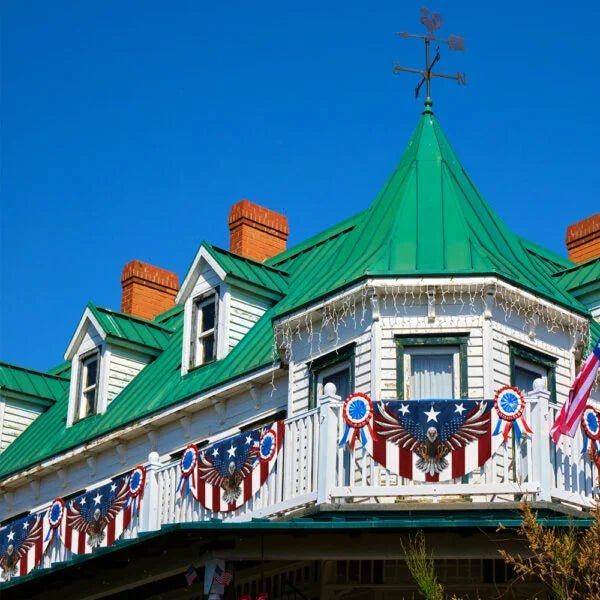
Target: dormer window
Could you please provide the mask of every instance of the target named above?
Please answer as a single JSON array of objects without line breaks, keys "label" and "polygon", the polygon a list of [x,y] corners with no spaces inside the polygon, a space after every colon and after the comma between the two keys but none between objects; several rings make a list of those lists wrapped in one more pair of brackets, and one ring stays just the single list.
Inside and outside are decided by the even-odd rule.
[{"label": "dormer window", "polygon": [[190,352],[190,368],[196,367],[212,361],[216,359],[217,341],[217,327],[218,297],[219,299],[218,291],[213,291],[198,298],[194,301],[194,309],[192,325],[191,354]]},{"label": "dormer window", "polygon": [[80,377],[78,403],[74,420],[81,420],[97,412],[98,393],[100,366],[100,353],[98,349],[81,358]]}]

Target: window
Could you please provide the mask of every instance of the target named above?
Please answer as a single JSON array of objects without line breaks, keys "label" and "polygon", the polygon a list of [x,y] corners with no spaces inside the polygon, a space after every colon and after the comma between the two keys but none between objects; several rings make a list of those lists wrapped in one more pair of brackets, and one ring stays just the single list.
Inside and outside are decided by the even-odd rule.
[{"label": "window", "polygon": [[328,383],[333,383],[336,387],[336,394],[344,399],[354,391],[354,384],[355,344],[353,343],[331,353],[314,360],[309,366],[310,376],[309,403],[309,409],[316,407],[318,397],[322,396],[324,392],[324,386]]},{"label": "window", "polygon": [[194,303],[192,325],[190,364],[191,368],[205,364],[216,359],[217,341],[216,336],[217,334],[218,292],[212,292],[199,298]]},{"label": "window", "polygon": [[555,380],[556,358],[542,353],[530,348],[512,342],[509,342],[510,352],[510,364],[511,384],[526,393],[533,391],[533,382],[539,378],[543,379],[546,387],[550,393],[553,400],[556,398],[556,385]]},{"label": "window", "polygon": [[74,421],[83,419],[97,412],[97,410],[100,364],[100,352],[97,350],[89,354],[85,355],[81,358],[81,362],[79,378],[79,387],[78,400]]},{"label": "window", "polygon": [[467,336],[445,337],[433,336],[411,337],[396,336],[397,356],[397,391],[398,399],[405,400],[427,399],[466,398],[468,394],[467,365]]}]

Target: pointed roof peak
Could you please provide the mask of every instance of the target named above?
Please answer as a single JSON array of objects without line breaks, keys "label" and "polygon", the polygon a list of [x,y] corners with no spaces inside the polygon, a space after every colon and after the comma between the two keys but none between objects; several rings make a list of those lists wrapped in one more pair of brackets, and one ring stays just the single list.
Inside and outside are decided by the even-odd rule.
[{"label": "pointed roof peak", "polygon": [[496,276],[509,282],[584,313],[586,309],[562,290],[548,274],[540,270],[520,238],[510,230],[481,195],[461,164],[433,112],[431,99],[427,98],[424,110],[396,167],[369,208],[359,215],[354,225],[327,260],[327,277],[310,278],[310,283],[302,288],[302,293],[291,293],[279,308],[284,313],[296,306],[302,297],[304,303],[337,290],[366,277],[451,277]]}]

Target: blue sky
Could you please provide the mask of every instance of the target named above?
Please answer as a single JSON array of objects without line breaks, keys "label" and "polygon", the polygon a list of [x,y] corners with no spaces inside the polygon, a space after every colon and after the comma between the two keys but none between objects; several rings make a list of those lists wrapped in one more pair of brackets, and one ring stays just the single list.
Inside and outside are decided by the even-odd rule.
[{"label": "blue sky", "polygon": [[[122,265],[135,258],[172,270],[182,278],[203,238],[228,248],[227,216],[231,205],[243,197],[285,214],[289,220],[291,245],[368,206],[397,162],[421,113],[422,101],[413,98],[417,75],[392,76],[392,60],[420,69],[423,61],[422,42],[395,37],[396,30],[426,32],[419,20],[421,4],[404,2],[189,2],[38,2],[7,0],[2,3],[2,102],[0,359],[42,370],[58,364],[88,300],[119,310]],[[504,3],[440,2],[428,6],[445,17],[441,33],[465,36],[466,53],[442,51],[439,70],[467,72],[467,87],[437,79],[432,86],[435,113],[463,164],[486,199],[515,232],[563,254],[566,226],[599,211],[596,106],[599,88],[600,57],[596,40],[600,9],[592,2],[582,11],[561,2]]]}]

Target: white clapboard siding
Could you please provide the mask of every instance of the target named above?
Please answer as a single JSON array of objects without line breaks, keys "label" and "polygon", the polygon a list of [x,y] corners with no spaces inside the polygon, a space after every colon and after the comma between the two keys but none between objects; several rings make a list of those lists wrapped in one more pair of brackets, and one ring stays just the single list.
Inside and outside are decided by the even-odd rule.
[{"label": "white clapboard siding", "polygon": [[21,434],[42,411],[41,407],[36,407],[32,404],[26,403],[8,398],[3,400],[4,404],[3,418],[0,424],[0,451],[4,450],[17,436]]},{"label": "white clapboard siding", "polygon": [[232,287],[231,291],[229,313],[229,350],[233,349],[266,311],[270,306],[269,302],[263,299],[250,295]]},{"label": "white clapboard siding", "polygon": [[110,358],[108,381],[108,402],[109,404],[132,380],[147,364],[149,361],[134,353],[123,350],[112,350]]}]

